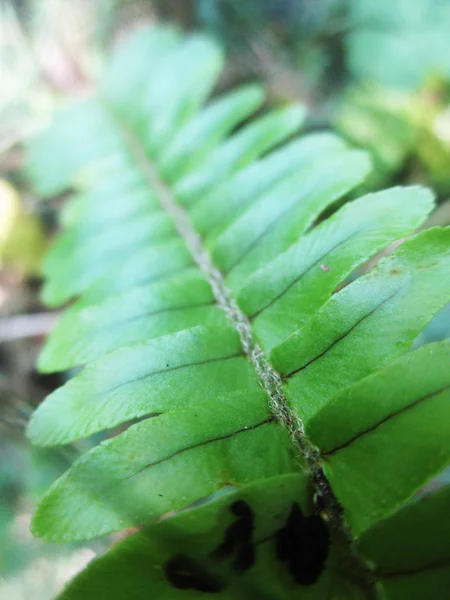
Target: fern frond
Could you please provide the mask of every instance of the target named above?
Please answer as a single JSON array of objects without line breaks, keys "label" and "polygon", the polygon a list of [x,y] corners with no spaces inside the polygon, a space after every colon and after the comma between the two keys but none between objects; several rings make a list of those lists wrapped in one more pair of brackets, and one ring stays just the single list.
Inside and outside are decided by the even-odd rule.
[{"label": "fern frond", "polygon": [[[420,187],[394,188],[361,197],[336,208],[364,179],[371,168],[365,154],[351,149],[333,134],[319,133],[291,139],[305,118],[302,106],[282,108],[243,123],[263,103],[263,89],[251,84],[201,107],[220,73],[221,51],[203,35],[184,39],[170,28],[160,27],[140,32],[114,56],[96,95],[65,110],[30,148],[30,169],[42,195],[78,188],[62,213],[63,230],[44,263],[44,300],[52,306],[72,301],[49,337],[38,364],[46,372],[84,366],[84,370],[48,397],[32,416],[28,431],[34,444],[62,444],[122,425],[127,430],[83,455],[45,494],[33,520],[34,533],[57,542],[86,539],[135,525],[142,529],[86,569],[63,593],[61,599],[182,598],[214,593],[224,598],[413,598],[428,584],[441,598],[449,576],[450,546],[429,540],[421,519],[437,531],[436,519],[447,519],[442,506],[447,490],[405,508],[401,507],[449,462],[447,341],[407,353],[420,331],[450,298],[450,230],[437,228],[414,235],[367,273],[357,270],[390,243],[412,235],[433,208],[432,194]],[[403,534],[405,553],[391,551],[390,534]],[[432,575],[425,554],[429,549],[438,564]],[[405,523],[418,524],[412,534]]]}]

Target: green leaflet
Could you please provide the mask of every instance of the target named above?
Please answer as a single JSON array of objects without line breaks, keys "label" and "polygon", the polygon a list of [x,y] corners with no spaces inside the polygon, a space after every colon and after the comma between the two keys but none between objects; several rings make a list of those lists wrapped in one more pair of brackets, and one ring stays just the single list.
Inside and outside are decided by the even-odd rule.
[{"label": "green leaflet", "polygon": [[[450,462],[450,439],[448,433],[450,418],[450,374],[448,368],[450,357],[450,341],[426,346],[407,354],[385,368],[344,391],[318,413],[308,426],[308,432],[312,439],[321,449],[325,464],[325,470],[338,498],[348,512],[348,519],[355,533],[359,533],[390,513]],[[383,489],[383,503],[378,497]],[[412,435],[416,443],[411,444]]]},{"label": "green leaflet", "polygon": [[[85,169],[97,161],[102,160],[114,155],[121,150],[122,144],[117,132],[111,125],[111,120],[94,98],[84,101],[79,101],[60,112],[48,130],[39,136],[30,144],[28,166],[29,172],[39,193],[45,196],[57,193],[64,189]],[[70,140],[70,152],[67,151],[67,140]],[[66,151],[61,152],[61,147]]]},{"label": "green leaflet", "polygon": [[[349,35],[345,37],[349,68],[356,78],[378,84],[382,86],[413,91],[419,90],[431,72],[445,80],[450,73],[450,63],[448,57],[448,38],[447,34],[450,22],[450,8],[447,2],[436,0],[416,0],[413,4],[406,0],[394,3],[384,0],[360,0],[349,5]],[[391,60],[392,55],[400,58],[398,62]]]},{"label": "green leaflet", "polygon": [[360,540],[360,549],[375,566],[385,598],[389,600],[421,600],[427,597],[442,597],[443,591],[448,589],[450,581],[450,522],[448,510],[450,499],[450,486],[447,486],[410,504],[365,533]]},{"label": "green leaflet", "polygon": [[[435,228],[425,231],[402,245],[393,255],[381,260],[371,272],[354,282],[332,297],[304,326],[272,351],[271,356],[274,365],[282,374],[287,383],[287,390],[292,403],[305,420],[309,419],[335,395],[345,387],[369,374],[408,349],[420,331],[436,312],[446,304],[450,295],[450,281],[447,277],[450,262],[450,229]],[[429,294],[430,289],[436,290],[434,294]]]},{"label": "green leaflet", "polygon": [[[382,579],[380,585],[382,598],[388,600],[421,600],[427,597],[438,597],[449,588],[450,580],[450,569],[448,564],[438,565],[412,574],[407,577],[401,576],[390,576]],[[438,519],[437,514],[434,519]],[[436,534],[440,534],[439,530]]]},{"label": "green leaflet", "polygon": [[210,155],[199,168],[191,173],[188,173],[177,182],[174,188],[174,193],[182,204],[193,205],[214,186],[241,168],[249,164],[261,155],[293,133],[300,127],[304,118],[304,109],[300,106],[295,106],[286,109],[282,109],[262,117],[241,130],[216,149]]},{"label": "green leaflet", "polygon": [[[143,28],[127,39],[112,55],[106,67],[101,84],[101,89],[104,95],[112,100],[116,106],[126,109],[129,105],[131,98],[135,101],[141,98],[155,78],[155,71],[160,65],[162,60],[170,54],[182,41],[181,34],[171,27],[162,26],[157,28]],[[158,54],[159,62],[147,60],[149,56]],[[146,78],[142,77],[143,72],[147,73]]]},{"label": "green leaflet", "polygon": [[[151,28],[146,30],[132,40],[122,53],[118,53],[107,71],[102,91],[106,99],[118,109],[130,108],[130,97],[132,101],[134,114],[131,118],[133,126],[145,129],[147,148],[160,151],[165,144],[166,139],[187,120],[194,115],[211,91],[222,68],[223,58],[221,50],[208,37],[201,35],[194,35],[182,43],[179,36],[169,28],[158,30]],[[131,56],[130,72],[126,75],[130,86],[124,94],[122,75],[127,56]],[[143,61],[147,52],[156,52],[160,61],[153,61],[149,68]],[[143,110],[155,115],[153,121],[142,123],[139,118]],[[171,92],[176,85],[178,94]],[[142,78],[144,67],[146,78]],[[141,74],[138,79],[136,73]]]},{"label": "green leaflet", "polygon": [[[167,139],[183,124],[194,115],[212,91],[223,65],[223,58],[221,50],[213,41],[202,35],[194,36],[180,44],[157,64],[153,76],[147,79],[147,84],[142,101],[142,107],[145,112],[154,115],[152,119],[146,123],[147,129],[146,133],[147,149],[153,152],[161,151],[165,147]],[[177,94],[171,93],[176,85]]]},{"label": "green leaflet", "polygon": [[100,303],[78,309],[76,306],[66,312],[51,333],[44,349],[39,358],[39,370],[48,372],[68,369],[74,366],[87,363],[125,345],[141,342],[200,324],[226,327],[227,321],[223,311],[214,305],[213,293],[208,283],[200,273],[194,270],[183,275],[159,283],[134,287],[129,291],[111,297]]},{"label": "green leaflet", "polygon": [[[350,598],[361,599],[356,590],[341,579],[335,549],[331,548],[327,562],[328,568],[326,575],[315,586],[303,587],[297,585],[282,562],[274,560],[274,534],[281,529],[287,520],[293,502],[298,502],[306,515],[312,511],[307,498],[307,481],[297,474],[280,476],[247,486],[199,507],[193,508],[176,515],[169,521],[163,520],[150,526],[121,542],[106,556],[93,561],[66,589],[61,596],[61,600],[77,600],[89,596],[94,589],[98,598],[140,600],[149,589],[156,598],[199,598],[199,592],[194,590],[180,590],[173,587],[165,576],[164,567],[174,554],[173,549],[199,560],[213,572],[219,574],[225,588],[213,597],[233,599],[257,598],[283,600],[298,598],[309,600],[318,600],[329,597],[337,587]],[[236,575],[226,562],[215,561],[207,558],[223,540],[227,529],[234,521],[230,506],[237,501],[247,502],[255,514],[255,527],[253,537],[256,543],[257,560],[255,566],[243,575]]]},{"label": "green leaflet", "polygon": [[[403,505],[448,462],[448,341],[407,353],[424,326],[449,299],[450,229],[432,229],[411,238],[371,269],[367,261],[390,244],[413,233],[426,218],[433,204],[431,193],[418,187],[394,188],[344,203],[368,174],[369,160],[330,133],[317,133],[289,140],[305,119],[303,107],[280,108],[246,123],[265,98],[261,87],[251,84],[203,105],[218,76],[223,53],[201,34],[186,39],[169,27],[144,29],[114,56],[98,95],[63,112],[49,131],[31,144],[31,167],[40,193],[50,194],[77,187],[60,217],[64,230],[45,261],[44,301],[53,306],[73,300],[52,332],[40,359],[40,369],[47,372],[86,365],[78,375],[49,396],[33,415],[28,436],[40,446],[65,443],[119,426],[121,433],[85,454],[45,494],[32,522],[35,534],[55,541],[81,540],[145,523],[145,529],[96,561],[63,592],[62,599],[197,598],[206,590],[174,588],[165,574],[168,559],[181,552],[191,553],[222,580],[219,597],[345,599],[426,597],[427,588],[442,598],[448,558],[424,531],[436,531],[445,508],[439,502],[424,522]],[[239,571],[231,556],[218,565],[207,554],[230,534],[232,498],[245,500],[255,513],[256,562]],[[285,525],[284,551],[273,543]],[[392,546],[390,531],[403,537],[403,546]],[[411,513],[411,531],[396,521]],[[297,514],[299,505],[305,514],[322,513],[310,521]],[[435,561],[433,571],[423,559],[426,551]],[[372,581],[368,560],[378,591],[370,596]],[[350,529],[346,539],[340,506]],[[200,500],[200,507],[184,510]]]},{"label": "green leaflet", "polygon": [[200,403],[186,409],[176,410],[132,426],[123,434],[102,444],[85,455],[51,488],[43,499],[34,519],[34,532],[50,539],[63,541],[90,538],[123,528],[150,522],[171,510],[179,509],[226,486],[242,486],[249,482],[296,470],[296,460],[287,432],[278,427],[262,400],[262,391],[240,393]]},{"label": "green leaflet", "polygon": [[[160,62],[156,63],[153,75],[145,68],[145,86],[137,96],[130,95],[134,89],[127,89],[127,108],[132,109],[128,101],[132,97],[135,111],[136,98],[140,98],[139,108],[154,112],[155,119],[151,122],[158,124],[146,128],[145,146],[160,150],[163,142],[170,133],[193,115],[210,92],[222,65],[222,54],[215,44],[203,36],[195,36],[183,44],[176,44],[173,34],[168,31],[169,42],[160,55]],[[40,193],[47,195],[60,191],[84,170],[99,161],[103,162],[122,149],[121,135],[114,123],[110,113],[98,102],[90,99],[76,104],[60,114],[51,131],[31,145],[29,167]],[[109,74],[110,80],[105,83],[105,93],[114,90],[108,100],[116,104],[115,92],[121,83],[117,81],[118,73],[124,73],[120,63],[115,72]],[[156,33],[151,28],[135,42],[138,52],[145,54],[149,46],[158,45],[158,40],[147,42]],[[59,148],[66,147],[68,138],[73,141],[70,152],[60,152]],[[175,95],[170,93],[175,85],[180,93]],[[123,107],[124,97],[117,99],[118,105]]]},{"label": "green leaflet", "polygon": [[[136,251],[150,243],[159,243],[170,240],[175,234],[173,224],[167,215],[157,211],[154,215],[142,218],[126,220],[100,234],[94,230],[91,235],[86,231],[77,236],[75,232],[68,232],[65,236],[61,236],[51,250],[43,266],[44,274],[52,272],[52,278],[43,290],[43,300],[49,304],[59,304],[83,292],[98,279],[101,274],[114,266],[118,260],[127,261]],[[131,231],[131,238],[126,234]]]},{"label": "green leaflet", "polygon": [[[196,166],[212,147],[222,140],[230,130],[259,106],[264,98],[264,92],[261,87],[254,85],[235,91],[213,103],[185,126],[177,134],[160,161],[160,167],[165,176],[171,178],[172,174],[181,175],[187,170]],[[139,186],[134,197],[128,189],[128,203],[123,203],[123,191],[116,180],[99,181],[100,186],[106,189],[104,198],[100,198],[91,190],[88,196],[77,202],[78,206],[66,205],[63,215],[66,223],[77,221],[83,223],[83,229],[87,228],[92,221],[98,225],[104,224],[111,219],[118,219],[148,208],[152,197],[140,172],[136,169],[136,185]],[[123,176],[119,170],[119,178],[123,181]],[[128,165],[128,172],[132,165]]]},{"label": "green leaflet", "polygon": [[[123,220],[145,215],[152,204],[156,200],[145,185],[142,175],[136,182],[132,181],[130,186],[126,179],[124,184],[123,179],[116,180],[112,178],[107,186],[98,187],[72,197],[64,206],[61,212],[61,223],[67,229],[74,225],[73,229],[79,236],[83,235],[80,229],[85,231],[100,230],[106,226],[115,225]],[[123,193],[127,194],[128,202],[123,204]],[[83,223],[82,229],[77,223]]]},{"label": "green leaflet", "polygon": [[238,336],[231,328],[206,330],[200,326],[141,344],[122,348],[91,364],[80,374],[50,395],[34,414],[29,426],[29,435],[34,442],[43,445],[54,445],[68,442],[114,426],[134,418],[197,402],[202,399],[241,389],[251,389],[257,385],[249,364],[243,356]]},{"label": "green leaflet", "polygon": [[[135,163],[133,158],[122,145],[120,151],[109,158],[96,163],[89,171],[89,176],[84,171],[84,179],[82,187],[82,193],[72,196],[62,209],[60,219],[63,226],[70,231],[74,231],[78,236],[87,235],[94,230],[100,231],[110,225],[117,225],[124,219],[151,214],[160,206],[157,196],[149,189],[145,176]],[[125,194],[127,198],[127,203],[122,202]]]},{"label": "green leaflet", "polygon": [[[177,237],[169,241],[157,243],[153,246],[143,248],[133,256],[133,260],[118,257],[117,262],[88,288],[77,302],[78,307],[101,302],[110,295],[124,292],[133,287],[170,279],[183,273],[192,272],[194,268],[192,258],[182,240]],[[47,297],[47,303],[51,305],[57,302],[53,299],[50,303]]]},{"label": "green leaflet", "polygon": [[306,168],[285,179],[281,183],[255,203],[225,230],[212,247],[211,255],[233,289],[238,289],[251,273],[268,262],[290,246],[312,223],[325,208],[362,181],[369,170],[369,163],[365,154],[354,151],[330,157],[326,164],[326,171],[320,163]]},{"label": "green leaflet", "polygon": [[284,178],[294,173],[298,169],[303,169],[315,163],[320,157],[325,158],[346,149],[343,141],[331,134],[321,133],[306,136],[288,143],[261,159],[240,170],[233,176],[217,187],[209,194],[197,202],[190,212],[190,216],[195,227],[208,241],[215,238],[224,228],[241,214],[250,205],[269,189]]},{"label": "green leaflet", "polygon": [[[173,226],[169,216],[156,209],[152,212],[150,203],[148,215],[134,214],[128,221],[120,219],[115,227],[111,227],[102,234],[96,229],[88,231],[71,228],[54,246],[44,266],[44,273],[52,272],[52,277],[45,286],[42,297],[48,305],[57,305],[85,291],[96,282],[100,275],[116,264],[119,259],[126,263],[137,250],[152,241],[157,243],[170,238],[174,233]],[[205,173],[213,174],[213,181],[217,179],[217,166],[226,172],[250,160],[293,131],[301,122],[303,111],[299,109],[286,109],[249,126],[229,142],[223,146],[225,155],[220,157],[215,168],[214,158],[212,167],[204,166]],[[117,132],[117,127],[110,121],[110,127]],[[127,168],[134,174],[134,168],[125,163]],[[186,178],[182,178],[180,185],[184,185]],[[109,205],[108,197],[103,200]],[[122,154],[127,151],[122,148]]]},{"label": "green leaflet", "polygon": [[265,94],[263,89],[259,86],[254,85],[245,87],[220,98],[207,107],[197,116],[186,124],[173,138],[158,164],[163,176],[171,180],[198,166],[207,155],[209,150],[215,147],[238,124],[257,109],[263,101]]},{"label": "green leaflet", "polygon": [[429,192],[421,188],[395,188],[369,195],[345,205],[334,215],[302,237],[287,250],[254,275],[238,295],[240,305],[251,318],[254,331],[265,347],[271,347],[281,342],[306,322],[331,295],[338,285],[360,265],[385,246],[390,240],[402,237],[418,226],[432,207],[432,198]]}]

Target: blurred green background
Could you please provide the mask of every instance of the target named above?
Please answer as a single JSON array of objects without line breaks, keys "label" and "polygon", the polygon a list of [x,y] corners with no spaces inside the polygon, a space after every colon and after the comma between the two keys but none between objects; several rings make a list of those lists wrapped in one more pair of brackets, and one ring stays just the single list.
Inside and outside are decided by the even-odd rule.
[{"label": "blurred green background", "polygon": [[[24,426],[32,408],[61,383],[60,376],[39,376],[33,367],[43,338],[56,318],[39,304],[39,262],[56,229],[56,215],[64,198],[56,197],[43,202],[33,193],[25,174],[25,149],[28,139],[47,123],[53,111],[68,98],[85,95],[92,89],[110,47],[118,43],[127,31],[156,20],[170,21],[187,30],[201,29],[218,38],[227,50],[228,62],[220,84],[220,92],[242,81],[263,80],[269,92],[269,103],[275,105],[297,100],[308,106],[307,130],[334,128],[354,145],[370,151],[376,169],[365,186],[368,190],[397,184],[420,183],[433,187],[440,203],[426,226],[450,223],[450,0],[225,0],[0,0],[0,600],[50,600],[70,576],[115,539],[101,540],[95,544],[65,548],[32,540],[27,528],[36,499],[88,444],[46,452],[30,448],[24,437]],[[415,345],[449,336],[450,330],[450,307],[443,310],[420,336]]]}]

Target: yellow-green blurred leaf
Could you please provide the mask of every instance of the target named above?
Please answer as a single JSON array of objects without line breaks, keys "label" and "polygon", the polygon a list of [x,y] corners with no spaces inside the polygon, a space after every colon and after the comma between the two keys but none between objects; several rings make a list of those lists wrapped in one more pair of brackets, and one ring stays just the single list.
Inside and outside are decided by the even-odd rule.
[{"label": "yellow-green blurred leaf", "polygon": [[5,180],[0,179],[0,267],[9,266],[19,269],[24,274],[37,274],[42,255],[46,246],[45,237],[40,223],[36,215],[25,210],[21,199],[14,187]]}]

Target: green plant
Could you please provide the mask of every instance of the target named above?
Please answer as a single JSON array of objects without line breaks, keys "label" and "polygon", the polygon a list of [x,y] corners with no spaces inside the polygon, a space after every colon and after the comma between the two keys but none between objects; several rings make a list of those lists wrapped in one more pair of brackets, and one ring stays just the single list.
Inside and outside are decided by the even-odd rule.
[{"label": "green plant", "polygon": [[92,564],[61,593],[64,600],[87,599],[196,598],[213,593],[224,598],[402,598],[444,597],[449,584],[449,548],[448,487],[408,504],[414,493],[447,465],[449,457],[449,341],[443,341],[406,353],[427,322],[449,299],[450,230],[435,227],[411,238],[355,281],[355,270],[387,245],[414,232],[433,208],[431,193],[418,187],[394,188],[336,206],[367,177],[370,167],[365,153],[348,149],[338,137],[326,132],[290,139],[303,120],[302,107],[282,108],[242,125],[263,102],[263,90],[255,84],[243,87],[200,109],[220,73],[222,55],[213,42],[199,35],[183,40],[170,27],[139,31],[113,58],[96,96],[68,108],[30,148],[30,167],[40,193],[48,196],[75,184],[79,188],[61,213],[65,231],[55,242],[45,262],[44,300],[52,307],[75,298],[50,336],[39,362],[43,372],[88,366],[45,400],[29,423],[29,437],[39,445],[62,444],[119,426],[127,429],[85,454],[45,494],[34,518],[33,532],[50,540],[66,541],[91,538],[129,527],[140,529]]},{"label": "green plant", "polygon": [[448,29],[450,22],[450,5],[440,0],[403,0],[393,3],[388,0],[352,0],[349,5],[348,23],[350,31],[345,42],[348,66],[352,75],[359,80],[411,90],[420,89],[431,75],[449,80],[450,75]]}]

